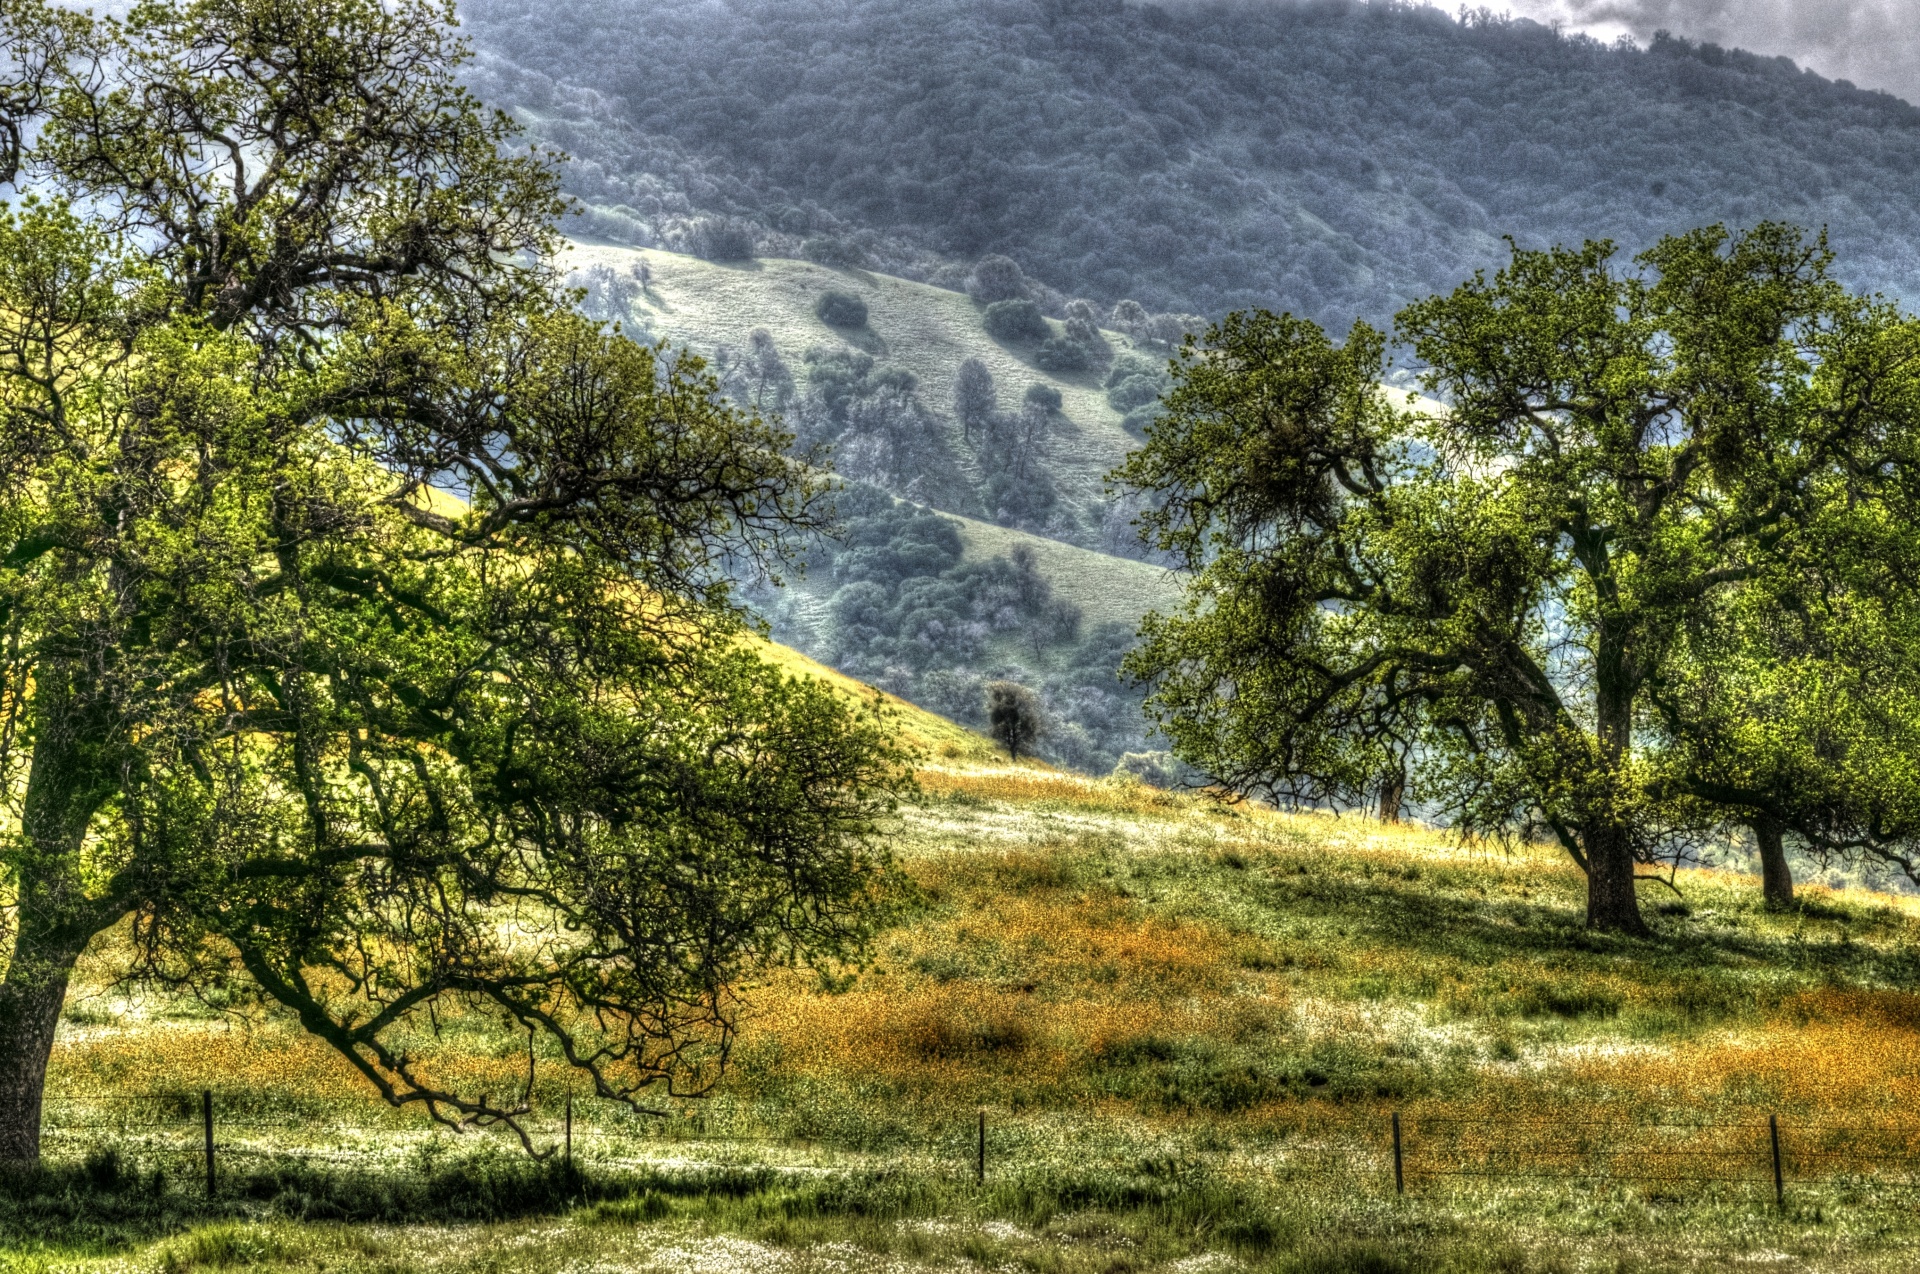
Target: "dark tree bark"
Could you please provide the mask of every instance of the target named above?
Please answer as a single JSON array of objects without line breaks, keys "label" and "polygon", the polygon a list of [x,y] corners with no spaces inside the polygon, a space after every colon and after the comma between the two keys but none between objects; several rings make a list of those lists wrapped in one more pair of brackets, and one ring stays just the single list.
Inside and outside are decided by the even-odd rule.
[{"label": "dark tree bark", "polygon": [[1598,820],[1586,827],[1582,838],[1587,859],[1588,885],[1588,927],[1596,930],[1642,936],[1649,932],[1638,907],[1636,888],[1636,866],[1627,829],[1616,822]]},{"label": "dark tree bark", "polygon": [[84,739],[85,710],[80,678],[72,668],[46,667],[34,695],[37,737],[22,809],[22,844],[17,865],[19,894],[14,942],[0,990],[0,1161],[29,1164],[38,1162],[42,1100],[46,1069],[73,968],[113,903],[87,897],[80,872],[80,855],[87,825],[108,790],[89,769],[88,757],[99,752]]},{"label": "dark tree bark", "polygon": [[1760,853],[1762,868],[1763,900],[1769,910],[1790,910],[1794,904],[1794,885],[1791,870],[1786,858],[1781,824],[1766,815],[1755,817],[1751,824]]},{"label": "dark tree bark", "polygon": [[[1582,838],[1588,877],[1588,928],[1643,936],[1649,932],[1637,905],[1636,867],[1630,830],[1605,803],[1582,820]],[[1612,782],[1619,782],[1632,731],[1633,693],[1627,652],[1612,623],[1603,620],[1599,627],[1595,666],[1596,733],[1602,772]]]},{"label": "dark tree bark", "polygon": [[1396,824],[1400,822],[1405,790],[1405,774],[1395,769],[1382,777],[1378,795],[1378,818],[1383,823]]},{"label": "dark tree bark", "polygon": [[22,942],[16,943],[6,982],[0,985],[0,1162],[30,1165],[39,1161],[42,1099],[46,1070],[71,974],[79,952],[60,949],[31,950]]}]

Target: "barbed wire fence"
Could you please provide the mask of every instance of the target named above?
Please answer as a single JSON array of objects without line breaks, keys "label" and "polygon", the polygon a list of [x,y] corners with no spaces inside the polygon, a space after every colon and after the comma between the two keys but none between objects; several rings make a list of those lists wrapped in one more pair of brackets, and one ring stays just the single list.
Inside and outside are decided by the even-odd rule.
[{"label": "barbed wire fence", "polygon": [[[1584,1119],[1539,1115],[1466,1115],[1392,1112],[1376,1121],[1379,1128],[1272,1140],[1253,1147],[1250,1160],[1259,1174],[1278,1181],[1334,1178],[1385,1194],[1431,1196],[1462,1188],[1627,1186],[1655,1199],[1679,1199],[1712,1187],[1744,1188],[1782,1209],[1796,1186],[1872,1192],[1920,1186],[1920,1123],[1804,1121],[1768,1114],[1736,1119],[1642,1118]],[[177,1177],[200,1177],[211,1196],[231,1163],[301,1162],[339,1168],[374,1165],[446,1131],[428,1121],[358,1099],[303,1097],[276,1111],[263,1099],[224,1101],[211,1090],[126,1094],[50,1094],[42,1136],[51,1152],[72,1157],[109,1148],[166,1168]],[[795,1143],[776,1138],[711,1134],[662,1138],[641,1128],[578,1118],[570,1095],[561,1114],[525,1124],[554,1161],[574,1171],[579,1148],[596,1168],[648,1162],[639,1151],[674,1142],[768,1148]],[[986,1182],[992,1171],[1018,1159],[1002,1136],[1018,1121],[996,1124],[983,1112],[928,1146],[953,1174]]]}]

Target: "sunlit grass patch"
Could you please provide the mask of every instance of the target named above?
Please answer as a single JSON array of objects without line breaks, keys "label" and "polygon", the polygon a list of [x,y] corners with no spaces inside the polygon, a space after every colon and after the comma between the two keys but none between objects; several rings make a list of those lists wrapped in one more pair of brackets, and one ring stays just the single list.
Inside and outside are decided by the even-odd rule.
[{"label": "sunlit grass patch", "polygon": [[[1579,874],[1546,847],[1473,844],[1411,826],[1270,811],[1001,764],[928,767],[894,841],[911,886],[864,967],[841,971],[772,970],[748,988],[734,1068],[715,1096],[655,1122],[581,1102],[576,1152],[590,1181],[632,1174],[629,1195],[595,1202],[574,1221],[473,1230],[457,1244],[402,1241],[374,1256],[305,1234],[256,1268],[441,1269],[507,1249],[524,1269],[645,1268],[657,1258],[757,1261],[767,1268],[942,1268],[957,1262],[1064,1271],[1148,1270],[1215,1256],[1256,1269],[1384,1251],[1427,1253],[1436,1268],[1478,1269],[1504,1243],[1563,1255],[1568,1270],[1661,1252],[1653,1237],[1707,1227],[1694,1268],[1714,1268],[1767,1213],[1766,1115],[1778,1115],[1801,1224],[1819,1211],[1896,1252],[1887,1172],[1911,1137],[1845,1131],[1864,1124],[1906,1125],[1920,1095],[1920,927],[1910,900],[1813,888],[1802,912],[1767,913],[1752,879],[1725,872],[1681,872],[1682,899],[1649,885],[1650,941],[1592,935],[1583,928]],[[283,1150],[325,1150],[310,1170],[420,1174],[493,1208],[546,1199],[544,1177],[456,1167],[485,1141],[447,1138],[378,1107],[346,1066],[270,1010],[237,1020],[156,996],[131,999],[95,986],[56,1050],[53,1116],[83,1113],[59,1093],[171,1091],[172,1140],[191,1151],[197,1088],[215,1090],[237,1174]],[[412,1043],[440,1072],[515,1093],[525,1081],[525,1039],[484,1018],[453,1013]],[[1737,1179],[1686,1191],[1639,1179],[1654,1150],[1720,1154]],[[1555,1169],[1572,1152],[1599,1176],[1589,1183],[1447,1176],[1447,1164]],[[263,1191],[258,1207],[374,1207],[291,1174]],[[159,1162],[181,1203],[194,1161],[157,1159],[130,1129],[121,1140],[130,1181],[146,1182]],[[532,1095],[546,1145],[557,1140],[565,1074],[543,1055]],[[1402,1114],[1417,1204],[1386,1195],[1388,1119]],[[978,1114],[987,1112],[991,1169],[985,1194],[970,1185]],[[1226,1197],[1266,1239],[1233,1238],[1217,1202]],[[1819,1252],[1865,1251],[1852,1230],[1820,1233]],[[61,1146],[75,1157],[124,1135],[108,1129]],[[1210,1221],[1175,1215],[1207,1197]],[[1767,1245],[1813,1252],[1770,1229]],[[448,1207],[400,1190],[405,1207]]]}]

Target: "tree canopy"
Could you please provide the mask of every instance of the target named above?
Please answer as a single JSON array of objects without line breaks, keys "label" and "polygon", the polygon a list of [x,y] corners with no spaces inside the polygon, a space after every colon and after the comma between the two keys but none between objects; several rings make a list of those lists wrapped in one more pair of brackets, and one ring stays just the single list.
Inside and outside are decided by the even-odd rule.
[{"label": "tree canopy", "polygon": [[1871,684],[1913,687],[1914,496],[1920,419],[1920,326],[1884,302],[1853,296],[1831,278],[1826,246],[1787,226],[1765,225],[1736,236],[1715,227],[1665,239],[1624,269],[1610,244],[1514,253],[1506,268],[1403,310],[1397,326],[1438,406],[1403,403],[1382,388],[1388,341],[1363,323],[1336,345],[1309,321],[1266,313],[1232,315],[1186,351],[1163,417],[1116,479],[1159,499],[1142,517],[1143,533],[1196,572],[1184,610],[1151,618],[1131,668],[1154,685],[1152,702],[1179,755],[1235,789],[1290,801],[1353,803],[1408,765],[1408,797],[1474,831],[1535,827],[1554,836],[1589,875],[1589,924],[1636,933],[1635,867],[1728,823],[1794,828],[1828,848],[1896,844],[1910,799],[1897,796],[1912,727],[1875,735]]},{"label": "tree canopy", "polygon": [[422,0],[160,0],[98,22],[30,0],[0,0],[0,25],[13,56],[0,89],[0,135],[22,191],[0,215],[0,771],[7,964],[0,986],[0,1159],[36,1158],[43,1076],[70,970],[96,934],[127,925],[135,979],[234,982],[289,1010],[387,1098],[458,1126],[518,1121],[516,1099],[454,1090],[405,1041],[437,1005],[493,1014],[528,1032],[528,1046],[586,1074],[598,1095],[641,1105],[650,1091],[701,1092],[726,1059],[738,976],[766,958],[831,959],[857,950],[885,863],[870,835],[900,779],[880,722],[821,685],[790,679],[753,657],[725,581],[742,558],[777,571],[792,533],[821,524],[823,489],[777,428],[725,405],[699,360],[637,345],[574,314],[544,262],[560,207],[553,164],[459,87],[451,6]]}]

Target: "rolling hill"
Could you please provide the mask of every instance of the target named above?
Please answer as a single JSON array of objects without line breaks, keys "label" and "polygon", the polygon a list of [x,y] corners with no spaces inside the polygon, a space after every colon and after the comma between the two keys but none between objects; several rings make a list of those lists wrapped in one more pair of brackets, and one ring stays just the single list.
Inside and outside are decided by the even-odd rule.
[{"label": "rolling hill", "polygon": [[[1055,761],[1104,773],[1125,753],[1151,750],[1137,692],[1116,680],[1117,661],[1144,613],[1178,604],[1180,580],[1161,566],[1099,549],[1129,536],[1125,513],[1104,490],[1104,477],[1137,442],[1103,387],[1104,368],[1060,375],[1037,366],[1033,343],[998,341],[984,329],[982,306],[964,294],[870,271],[776,258],[724,263],[659,250],[575,240],[558,264],[586,289],[589,313],[709,359],[737,400],[756,393],[742,377],[748,359],[772,357],[793,384],[767,409],[782,411],[800,432],[827,431],[841,460],[875,436],[907,434],[900,468],[871,474],[841,501],[858,552],[821,542],[810,553],[809,570],[782,590],[747,589],[779,639],[867,681],[972,725],[982,725],[979,684],[990,677],[1020,681],[1041,690],[1059,727],[1042,747]],[[951,387],[970,358],[987,367],[1002,402],[1023,401],[1034,386],[1059,394],[1027,478],[1054,501],[1042,532],[985,519],[999,458],[955,418]],[[865,383],[908,387],[870,393],[868,423],[836,421],[828,400],[849,357],[872,361]],[[854,295],[866,306],[866,322],[853,329],[832,327],[815,314],[816,303],[829,291]],[[1101,334],[1113,357],[1163,363],[1166,353],[1112,330]],[[848,613],[863,590],[881,590],[889,605],[863,602],[858,623]],[[897,545],[918,535],[931,553],[906,562]]]},{"label": "rolling hill", "polygon": [[[963,293],[874,272],[771,257],[738,262],[710,262],[690,255],[574,240],[561,260],[562,267],[578,275],[599,266],[629,278],[635,265],[644,264],[651,280],[645,292],[633,298],[628,311],[641,330],[708,355],[723,347],[736,354],[747,348],[753,330],[765,329],[788,364],[799,367],[808,348],[850,346],[913,374],[941,426],[943,444],[966,479],[977,484],[983,477],[947,407],[960,363],[975,357],[987,365],[1005,399],[1018,399],[1030,385],[1046,385],[1062,394],[1061,426],[1046,441],[1046,464],[1064,498],[1084,510],[1103,505],[1102,479],[1139,440],[1122,428],[1122,414],[1109,405],[1096,373],[1060,376],[1035,367],[1029,352],[994,340],[983,329],[979,306]],[[870,318],[862,330],[851,332],[830,327],[812,312],[820,296],[831,289],[852,293],[867,303]],[[1119,333],[1103,333],[1116,350],[1131,351],[1135,342]],[[965,512],[966,496],[949,491],[944,502],[950,512]]]}]

